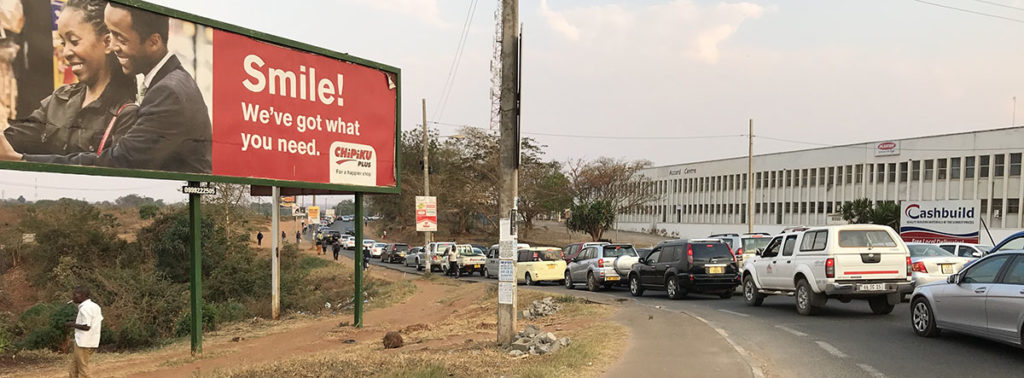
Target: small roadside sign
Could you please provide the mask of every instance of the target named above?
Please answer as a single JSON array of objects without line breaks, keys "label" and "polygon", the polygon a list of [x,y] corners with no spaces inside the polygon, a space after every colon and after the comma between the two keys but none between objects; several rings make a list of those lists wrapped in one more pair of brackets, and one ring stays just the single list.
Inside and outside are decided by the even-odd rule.
[{"label": "small roadside sign", "polygon": [[22,241],[24,244],[28,244],[35,243],[35,236],[37,236],[33,233],[26,233],[22,235]]},{"label": "small roadside sign", "polygon": [[216,188],[212,187],[183,186],[181,191],[186,194],[211,195],[216,195]]},{"label": "small roadside sign", "polygon": [[511,282],[515,280],[514,273],[514,262],[511,260],[499,260],[499,282]]},{"label": "small roadside sign", "polygon": [[416,196],[415,201],[415,208],[416,226],[418,232],[437,232],[437,208],[436,197],[432,196]]},{"label": "small roadside sign", "polygon": [[498,291],[498,304],[513,304],[515,297],[515,284],[511,282],[499,282]]}]

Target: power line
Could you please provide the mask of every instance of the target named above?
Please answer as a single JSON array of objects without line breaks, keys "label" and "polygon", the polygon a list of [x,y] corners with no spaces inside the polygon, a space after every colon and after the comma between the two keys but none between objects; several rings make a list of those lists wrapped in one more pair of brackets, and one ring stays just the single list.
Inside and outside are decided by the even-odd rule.
[{"label": "power line", "polygon": [[934,6],[958,11],[978,15],[1001,19],[1005,20],[1024,24],[1024,20],[1008,17],[998,15],[975,11],[967,9],[950,6],[926,1],[922,0],[911,0],[913,1],[925,4]]},{"label": "power line", "polygon": [[1017,7],[991,1],[983,0],[972,0],[974,1],[982,3],[988,4],[1005,8],[1012,9],[1020,11],[1024,11],[1024,8]]},{"label": "power line", "polygon": [[475,11],[478,0],[471,0],[460,36],[456,51],[449,69],[448,75],[440,97],[439,98],[439,105],[434,114],[435,119],[442,118],[448,99],[451,93],[464,50],[466,40],[472,23],[473,15]]}]

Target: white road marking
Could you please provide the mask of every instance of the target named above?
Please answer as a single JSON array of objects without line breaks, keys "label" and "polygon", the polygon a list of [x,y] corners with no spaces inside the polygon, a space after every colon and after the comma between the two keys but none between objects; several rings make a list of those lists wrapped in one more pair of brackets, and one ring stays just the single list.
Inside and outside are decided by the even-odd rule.
[{"label": "white road marking", "polygon": [[739,345],[730,338],[725,330],[720,328],[703,318],[694,314],[684,310],[684,311],[679,312],[685,315],[690,316],[699,320],[713,329],[723,337],[727,343],[729,343],[746,361],[751,370],[752,373],[755,378],[765,378],[765,375],[760,365],[746,349]]},{"label": "white road marking", "polygon": [[874,378],[886,378],[886,375],[869,365],[863,364],[858,364],[858,366]]},{"label": "white road marking", "polygon": [[845,358],[849,356],[839,350],[835,347],[828,343],[823,341],[816,341],[819,347],[820,347],[829,353],[839,358]]},{"label": "white road marking", "polygon": [[781,329],[794,335],[802,337],[807,336],[807,334],[788,327],[780,325],[776,325],[775,327]]},{"label": "white road marking", "polygon": [[745,317],[749,317],[750,315],[738,312],[728,310],[724,309],[718,309],[718,311],[727,313],[739,316]]}]

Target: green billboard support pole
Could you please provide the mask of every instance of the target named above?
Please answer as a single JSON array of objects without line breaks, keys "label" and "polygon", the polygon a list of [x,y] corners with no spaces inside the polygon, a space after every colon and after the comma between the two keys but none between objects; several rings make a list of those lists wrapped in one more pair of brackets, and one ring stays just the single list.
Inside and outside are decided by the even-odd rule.
[{"label": "green billboard support pole", "polygon": [[354,216],[355,228],[355,239],[354,258],[355,264],[354,281],[354,326],[361,329],[363,325],[363,272],[363,236],[365,220],[363,212],[363,193],[355,193],[355,212]]},{"label": "green billboard support pole", "polygon": [[[189,194],[190,234],[190,282],[191,316],[190,332],[191,336],[191,354],[196,355],[202,354],[202,298],[201,273],[202,269],[201,260],[202,253],[201,248],[201,214],[200,210],[201,194]],[[188,186],[198,187],[200,183],[191,181]]]}]

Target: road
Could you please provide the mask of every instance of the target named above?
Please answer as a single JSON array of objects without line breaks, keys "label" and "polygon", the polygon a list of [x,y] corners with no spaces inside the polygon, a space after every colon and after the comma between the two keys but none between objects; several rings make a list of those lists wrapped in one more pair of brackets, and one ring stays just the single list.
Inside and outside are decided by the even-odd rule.
[{"label": "road", "polygon": [[[759,360],[767,376],[788,377],[1004,377],[1024,375],[1024,350],[974,337],[945,331],[941,337],[930,339],[916,336],[910,326],[909,303],[900,304],[890,315],[873,315],[866,301],[856,301],[846,304],[830,300],[822,314],[815,316],[801,316],[796,313],[792,297],[778,296],[767,297],[762,307],[748,307],[739,295],[729,299],[720,299],[716,296],[691,295],[681,300],[671,300],[662,292],[647,291],[643,297],[635,298],[637,304],[643,306],[659,306],[665,310],[682,312],[700,318]],[[606,297],[611,300],[634,299],[625,287],[587,294]],[[586,292],[582,285],[572,292],[559,285],[549,284],[530,288],[558,294],[581,294]],[[414,273],[419,273],[400,264],[382,264],[374,259],[371,264]],[[459,279],[482,282],[497,281],[474,276]],[[343,230],[352,225],[336,222],[331,228]],[[344,254],[350,258],[353,252],[345,249]],[[700,343],[683,339],[684,343]]]}]

